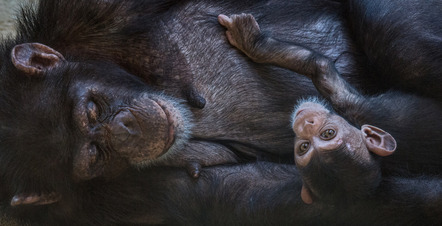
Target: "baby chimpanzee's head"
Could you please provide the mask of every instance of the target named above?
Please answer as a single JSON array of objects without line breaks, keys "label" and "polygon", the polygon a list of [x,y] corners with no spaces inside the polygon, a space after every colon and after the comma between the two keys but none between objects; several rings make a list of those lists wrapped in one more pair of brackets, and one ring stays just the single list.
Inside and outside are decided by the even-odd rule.
[{"label": "baby chimpanzee's head", "polygon": [[369,125],[363,125],[360,129],[350,124],[343,118],[335,113],[325,104],[315,99],[303,100],[295,109],[293,116],[293,129],[296,135],[295,144],[295,161],[302,175],[303,185],[301,196],[305,203],[312,203],[314,199],[326,202],[345,202],[368,195],[379,183],[381,175],[379,164],[371,153],[381,156],[386,156],[392,154],[396,148],[396,141],[390,134],[376,127]]}]

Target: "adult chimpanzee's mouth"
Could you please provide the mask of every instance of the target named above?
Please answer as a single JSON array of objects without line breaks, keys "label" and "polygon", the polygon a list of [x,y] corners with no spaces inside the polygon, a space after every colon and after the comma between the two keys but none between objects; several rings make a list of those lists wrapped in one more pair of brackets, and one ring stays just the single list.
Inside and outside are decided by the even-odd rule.
[{"label": "adult chimpanzee's mouth", "polygon": [[[180,149],[180,145],[184,144],[190,132],[191,124],[189,118],[189,112],[183,107],[179,105],[177,101],[172,98],[160,96],[156,97],[146,94],[132,100],[133,113],[138,122],[131,123],[139,125],[140,130],[139,133],[134,133],[130,135],[131,146],[126,142],[119,142],[119,152],[126,156],[131,164],[141,166],[155,162],[167,157],[168,153],[173,152]],[[121,131],[125,132],[131,121],[129,120],[120,120],[122,121],[116,125],[122,127]]]},{"label": "adult chimpanzee's mouth", "polygon": [[175,140],[175,131],[174,122],[175,124],[173,117],[172,117],[170,112],[164,104],[162,104],[160,100],[154,100],[161,108],[165,114],[168,125],[167,142],[166,140],[165,145],[162,153],[160,154],[162,155],[166,153],[170,148],[173,144]]}]

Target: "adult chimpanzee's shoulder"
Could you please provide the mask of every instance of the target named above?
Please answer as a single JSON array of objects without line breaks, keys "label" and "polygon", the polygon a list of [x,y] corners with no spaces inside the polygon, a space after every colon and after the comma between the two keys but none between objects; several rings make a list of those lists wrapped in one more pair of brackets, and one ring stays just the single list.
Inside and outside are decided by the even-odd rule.
[{"label": "adult chimpanzee's shoulder", "polygon": [[[171,7],[180,2],[175,0],[124,1],[104,0],[91,1],[85,0],[72,1],[66,0],[41,0],[36,3],[27,5],[21,8],[18,18],[18,37],[23,41],[31,41],[40,42],[44,41],[48,44],[56,47],[80,43],[85,44],[85,42],[98,39],[102,37],[110,36],[114,39],[118,37],[125,36],[128,24],[140,22],[137,18],[143,18],[145,28],[149,26],[149,19],[164,13]],[[58,43],[49,43],[54,40]],[[59,42],[63,39],[63,43]]]},{"label": "adult chimpanzee's shoulder", "polygon": [[142,1],[132,0],[130,1],[131,7],[131,9],[139,11],[143,11],[145,13],[154,14],[167,11],[168,10],[172,7],[179,4],[179,3],[183,3],[187,1],[173,0],[154,0]]},{"label": "adult chimpanzee's shoulder", "polygon": [[104,29],[108,29],[110,24],[114,30],[118,28],[117,24],[122,23],[117,18],[125,13],[124,7],[128,4],[124,1],[87,1],[81,0],[77,1],[55,0],[42,0],[35,4],[30,4],[22,7],[18,20],[18,37],[24,41],[43,41],[60,40],[62,37],[65,41],[74,40],[82,36],[86,36],[91,32],[98,33]]}]

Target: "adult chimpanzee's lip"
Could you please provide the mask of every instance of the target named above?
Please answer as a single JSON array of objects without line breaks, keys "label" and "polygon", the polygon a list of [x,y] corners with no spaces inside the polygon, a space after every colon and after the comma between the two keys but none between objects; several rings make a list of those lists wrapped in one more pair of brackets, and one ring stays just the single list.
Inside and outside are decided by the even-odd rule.
[{"label": "adult chimpanzee's lip", "polygon": [[175,140],[175,134],[174,121],[170,113],[170,111],[168,111],[167,107],[166,107],[160,103],[160,101],[155,100],[155,101],[161,108],[165,114],[167,119],[168,124],[168,128],[167,141],[165,144],[165,146],[162,153],[160,154],[163,154],[167,152],[173,144]]}]

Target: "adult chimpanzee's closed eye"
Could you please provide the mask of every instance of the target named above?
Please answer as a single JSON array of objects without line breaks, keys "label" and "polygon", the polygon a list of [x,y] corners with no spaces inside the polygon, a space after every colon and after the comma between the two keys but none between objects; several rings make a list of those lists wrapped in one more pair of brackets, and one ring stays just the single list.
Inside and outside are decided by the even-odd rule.
[{"label": "adult chimpanzee's closed eye", "polygon": [[[376,96],[368,97],[361,94],[341,77],[332,61],[324,56],[306,47],[276,40],[263,34],[253,16],[246,14],[228,16],[222,15],[218,17],[220,23],[227,28],[227,36],[230,43],[238,48],[256,62],[273,64],[290,69],[311,78],[318,91],[330,102],[334,109],[340,116],[330,110],[317,100],[300,102],[293,116],[293,128],[296,134],[295,149],[295,160],[301,171],[304,183],[301,195],[305,203],[311,203],[314,197],[322,201],[343,202],[371,194],[379,184],[381,172],[379,164],[371,153],[381,156],[388,156],[398,149],[392,159],[385,158],[382,169],[384,173],[400,172],[408,174],[425,173],[437,174],[441,172],[442,166],[440,149],[442,141],[439,137],[442,132],[442,107],[438,101],[394,90]],[[426,119],[431,114],[431,120]],[[410,131],[414,131],[411,137]]]}]

